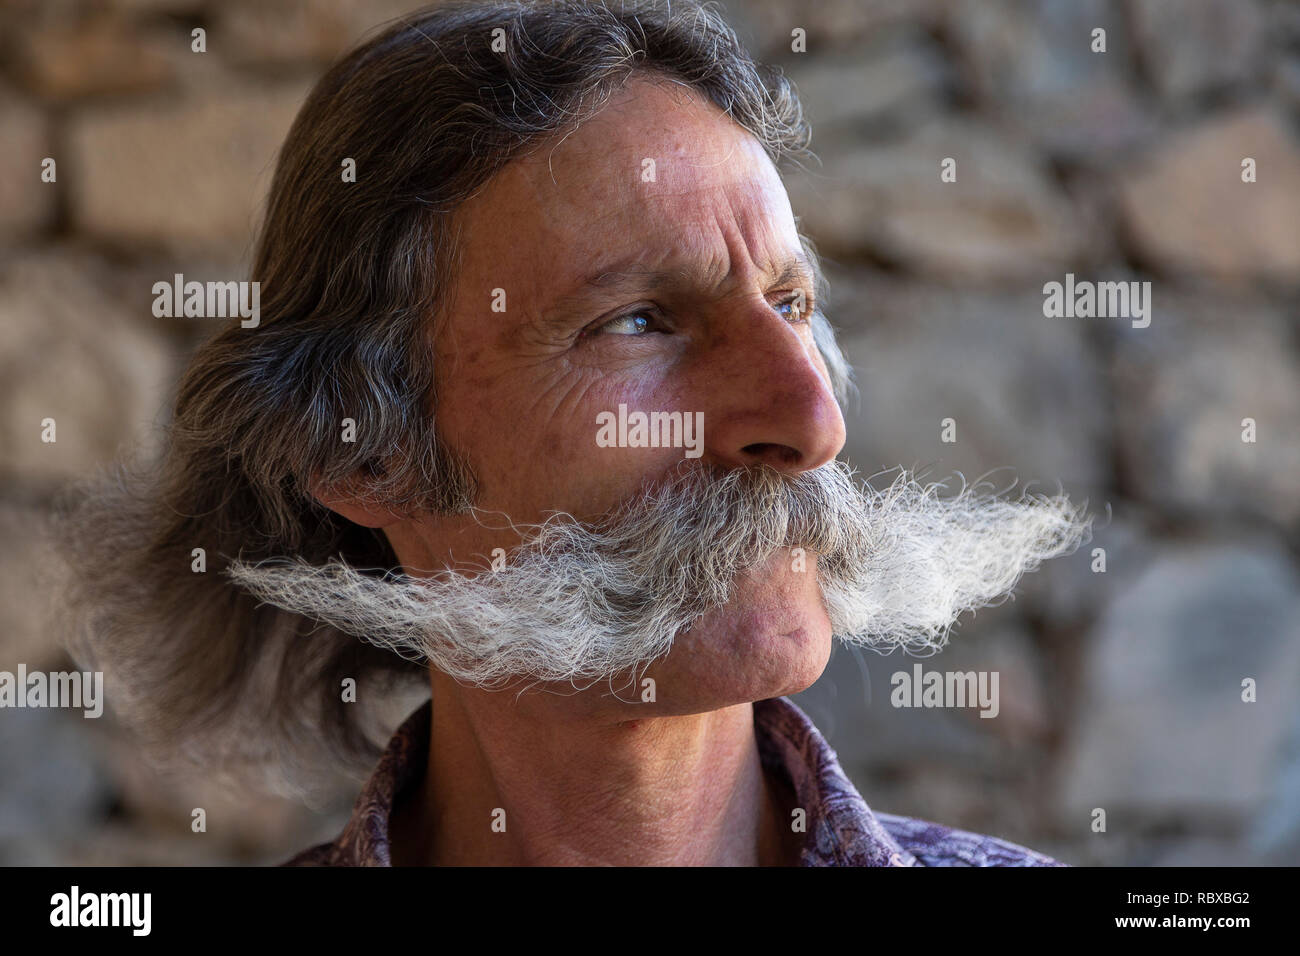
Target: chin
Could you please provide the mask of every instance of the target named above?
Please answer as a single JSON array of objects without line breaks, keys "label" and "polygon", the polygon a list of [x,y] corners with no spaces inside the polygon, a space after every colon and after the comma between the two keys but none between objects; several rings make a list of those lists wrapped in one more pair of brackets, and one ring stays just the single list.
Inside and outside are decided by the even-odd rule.
[{"label": "chin", "polygon": [[679,638],[677,646],[660,664],[657,681],[661,688],[679,688],[677,693],[661,696],[658,709],[661,715],[698,713],[796,693],[808,688],[821,676],[829,660],[832,643],[830,623],[820,605],[814,609],[785,608],[778,615],[762,614],[741,615],[708,627],[697,627]]},{"label": "chin", "polygon": [[831,629],[828,621],[809,620],[791,630],[781,629],[755,636],[750,653],[754,664],[751,672],[756,678],[746,696],[746,700],[758,700],[795,694],[807,689],[819,679],[828,664],[832,645]]},{"label": "chin", "polygon": [[670,652],[647,671],[660,688],[655,710],[660,715],[699,713],[800,692],[815,683],[827,667],[832,647],[832,628],[812,566],[809,574],[790,572],[784,555],[777,555],[763,568],[741,579],[731,603],[704,615],[692,627],[678,635]]}]

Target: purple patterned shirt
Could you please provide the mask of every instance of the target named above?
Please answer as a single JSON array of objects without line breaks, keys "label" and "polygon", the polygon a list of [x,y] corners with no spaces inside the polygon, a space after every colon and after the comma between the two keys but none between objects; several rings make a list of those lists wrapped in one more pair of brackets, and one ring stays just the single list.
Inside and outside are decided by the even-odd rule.
[{"label": "purple patterned shirt", "polygon": [[[805,866],[1066,866],[1050,857],[999,839],[910,818],[873,812],[841,769],[836,754],[805,713],[784,696],[754,703],[756,737],[764,770],[784,777],[796,796],[796,805],[807,810],[806,834],[799,864]],[[337,840],[308,849],[286,862],[284,866],[391,866],[388,823],[395,796],[420,782],[426,764],[431,723],[431,704],[427,701],[400,726],[357,799],[351,818]]]}]

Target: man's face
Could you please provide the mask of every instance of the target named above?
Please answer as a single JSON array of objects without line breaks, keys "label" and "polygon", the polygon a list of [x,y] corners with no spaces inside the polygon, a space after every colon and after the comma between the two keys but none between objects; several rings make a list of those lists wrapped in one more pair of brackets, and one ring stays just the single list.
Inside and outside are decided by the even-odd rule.
[{"label": "man's face", "polygon": [[[638,77],[577,131],[506,167],[460,210],[462,258],[437,344],[438,430],[449,446],[466,456],[479,478],[481,519],[426,517],[385,528],[407,571],[482,567],[497,547],[509,553],[522,539],[509,525],[541,521],[554,511],[594,520],[684,460],[685,448],[602,447],[597,443],[598,415],[619,410],[703,413],[703,464],[729,469],[763,462],[793,474],[833,460],[845,440],[844,423],[809,324],[814,288],[784,187],[758,142],[707,101],[681,87]],[[830,653],[831,630],[818,585],[814,553],[801,571],[784,548],[765,566],[743,577],[730,604],[698,621],[646,675],[656,680],[657,707],[624,692],[638,715],[695,712],[802,690],[819,676]],[[803,312],[787,304],[802,289]]]},{"label": "man's face", "polygon": [[[921,482],[904,470],[886,490],[864,488],[835,456],[845,440],[844,424],[808,321],[814,289],[784,190],[760,146],[719,111],[681,88],[636,79],[592,120],[502,171],[461,209],[461,264],[437,335],[438,427],[442,440],[475,471],[480,491],[473,514],[402,517],[324,491],[321,501],[355,522],[383,528],[408,576],[392,579],[334,561],[230,562],[231,579],[269,604],[318,620],[414,659],[429,659],[436,694],[456,681],[494,690],[542,685],[566,696],[529,695],[553,715],[623,719],[703,712],[802,690],[818,678],[829,656],[832,633],[853,644],[934,653],[958,616],[1006,596],[1023,572],[1077,547],[1090,523],[1064,496],[1003,501],[981,482],[941,497],[943,483]],[[702,445],[610,447],[605,422],[621,406],[625,416],[666,413],[703,421]],[[653,703],[631,681],[635,677],[655,680]],[[802,291],[803,309],[787,306]]]}]

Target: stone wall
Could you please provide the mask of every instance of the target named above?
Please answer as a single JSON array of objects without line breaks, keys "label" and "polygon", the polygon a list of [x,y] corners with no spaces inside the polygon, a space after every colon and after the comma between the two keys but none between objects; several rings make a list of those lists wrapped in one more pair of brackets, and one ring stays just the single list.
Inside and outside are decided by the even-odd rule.
[{"label": "stone wall", "polygon": [[[1081,864],[1300,862],[1300,137],[1300,6],[1279,0],[819,0],[732,0],[723,6],[757,55],[786,69],[804,97],[820,162],[788,179],[794,209],[827,262],[831,316],[858,377],[845,456],[867,475],[899,465],[1064,490],[1100,515],[1092,543],[1026,579],[1015,600],[967,618],[930,669],[998,671],[1002,711],[991,721],[972,711],[892,708],[890,675],[915,661],[838,648],[824,679],[797,699],[825,731],[872,807],[1001,835]],[[0,670],[70,668],[44,616],[39,522],[60,487],[153,435],[185,357],[207,329],[151,315],[152,283],[175,274],[243,276],[275,153],[306,91],[332,59],[408,3],[337,0],[14,0],[0,8],[0,573]],[[223,801],[204,780],[163,781],[145,767],[110,718],[91,722],[54,709],[0,715],[0,863],[272,862],[336,831],[352,791],[313,811],[278,800]],[[1150,319],[1045,316],[1044,283],[1078,281],[1150,282]],[[190,831],[194,806],[208,809],[208,833]],[[40,422],[57,420],[58,443],[42,443]],[[1242,702],[1242,679],[1257,680],[1257,701]],[[206,53],[192,52],[193,29],[205,30]],[[41,181],[45,158],[55,160],[55,182]],[[1254,159],[1255,182],[1242,182],[1244,158]],[[1095,809],[1106,810],[1106,832],[1094,832]]]}]

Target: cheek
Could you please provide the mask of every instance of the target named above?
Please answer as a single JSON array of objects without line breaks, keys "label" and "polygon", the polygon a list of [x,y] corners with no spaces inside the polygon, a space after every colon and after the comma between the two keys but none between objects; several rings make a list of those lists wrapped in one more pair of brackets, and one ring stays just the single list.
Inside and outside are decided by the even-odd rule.
[{"label": "cheek", "polygon": [[596,444],[598,414],[616,409],[621,401],[631,407],[654,402],[651,389],[636,387],[593,369],[520,367],[466,375],[453,396],[447,396],[441,429],[444,439],[468,455],[480,474],[482,507],[506,511],[515,521],[537,521],[549,510],[564,510],[580,518],[596,517],[634,492],[665,450],[606,448]]},{"label": "cheek", "polygon": [[536,438],[530,443],[537,460],[554,464],[570,478],[581,472],[582,479],[630,494],[638,482],[664,468],[681,456],[676,449],[605,446],[597,443],[597,435],[603,430],[599,421],[603,414],[617,415],[620,404],[630,411],[672,410],[679,407],[671,389],[644,376],[634,380],[588,368],[568,370],[539,385],[539,391],[517,407],[512,420],[528,421]]},{"label": "cheek", "polygon": [[[439,397],[440,433],[475,458],[498,466],[516,461],[535,467],[549,460],[572,460],[580,446],[581,421],[585,416],[586,392],[596,383],[596,376],[559,371],[549,373],[532,366],[500,363],[485,365],[480,361],[469,363],[468,356]],[[477,357],[483,349],[469,354]]]},{"label": "cheek", "polygon": [[460,350],[461,361],[449,362],[453,380],[441,402],[440,432],[446,441],[467,455],[480,475],[481,507],[507,512],[514,521],[538,521],[546,511],[564,510],[583,520],[596,517],[635,493],[644,481],[679,462],[681,451],[673,448],[603,447],[597,443],[598,416],[625,404],[629,410],[650,411],[684,409],[683,396],[693,391],[663,363],[638,367],[600,367],[569,362],[564,355],[515,356],[512,360],[491,362],[492,346],[479,341]]}]

